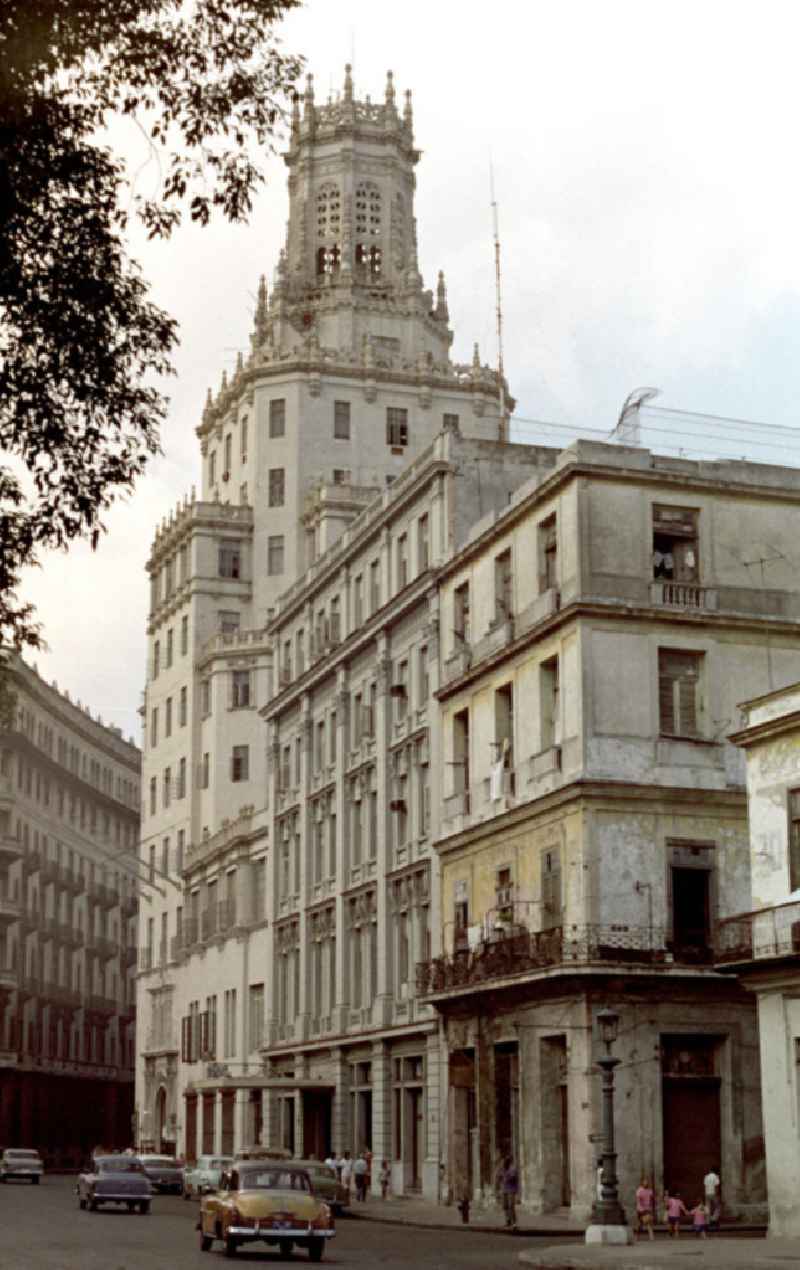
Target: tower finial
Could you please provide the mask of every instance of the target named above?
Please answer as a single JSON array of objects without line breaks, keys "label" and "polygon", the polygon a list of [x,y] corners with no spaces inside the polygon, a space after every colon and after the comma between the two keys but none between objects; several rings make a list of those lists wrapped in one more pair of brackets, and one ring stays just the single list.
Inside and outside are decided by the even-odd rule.
[{"label": "tower finial", "polygon": [[292,99],[291,131],[293,136],[299,132],[301,120],[300,109],[300,95],[295,92]]},{"label": "tower finial", "polygon": [[259,281],[258,294],[254,325],[256,347],[260,347],[266,338],[268,318],[268,296],[266,278],[262,273]]},{"label": "tower finial", "polygon": [[344,101],[348,103],[352,102],[353,98],[352,64],[348,62],[345,66],[344,97]]},{"label": "tower finial", "polygon": [[405,91],[405,102],[403,116],[404,125],[409,132],[413,130],[412,94],[410,89]]},{"label": "tower finial", "polygon": [[306,77],[305,106],[305,118],[310,120],[313,116],[314,104],[314,81],[313,74],[309,73]]},{"label": "tower finial", "polygon": [[473,348],[472,369],[476,374],[480,372],[481,366],[478,342],[475,342]]},{"label": "tower finial", "polygon": [[387,107],[395,108],[395,92],[393,80],[393,73],[390,69],[387,73],[387,78],[385,96],[385,100]]},{"label": "tower finial", "polygon": [[441,269],[438,274],[437,293],[437,304],[435,312],[437,319],[447,322],[449,319],[445,279],[444,273]]}]

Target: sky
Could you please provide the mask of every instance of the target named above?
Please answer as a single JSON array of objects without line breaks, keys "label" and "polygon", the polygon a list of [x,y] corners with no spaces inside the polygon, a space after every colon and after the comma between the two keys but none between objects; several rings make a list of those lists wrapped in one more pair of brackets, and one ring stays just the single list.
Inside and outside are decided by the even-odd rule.
[{"label": "sky", "polygon": [[[341,90],[346,62],[353,61],[356,97],[382,98],[388,68],[399,92],[412,88],[419,162],[417,201],[421,269],[429,287],[445,271],[456,361],[468,361],[477,339],[483,360],[496,360],[494,265],[490,183],[493,168],[501,245],[505,368],[516,405],[513,439],[566,445],[577,434],[608,436],[629,391],[645,384],[660,389],[652,408],[643,412],[643,444],[660,452],[740,456],[800,465],[800,358],[796,349],[800,320],[800,166],[797,162],[799,5],[781,0],[557,0],[402,0],[310,0],[281,25],[281,39],[314,72],[317,101]],[[144,567],[155,526],[199,480],[199,447],[194,433],[206,395],[247,345],[259,275],[271,278],[285,231],[287,198],[283,160],[274,157],[249,225],[183,229],[168,243],[151,244],[136,234],[130,248],[152,286],[153,298],[180,320],[181,340],[160,456],[131,496],[106,516],[107,533],[94,554],[82,544],[48,556],[26,577],[24,594],[36,604],[50,651],[29,656],[43,675],[139,742],[138,708],[144,683],[147,588]],[[114,132],[136,170],[146,158],[132,124]],[[713,422],[706,415],[757,421],[761,426]],[[153,175],[145,166],[136,179],[144,194]]]}]

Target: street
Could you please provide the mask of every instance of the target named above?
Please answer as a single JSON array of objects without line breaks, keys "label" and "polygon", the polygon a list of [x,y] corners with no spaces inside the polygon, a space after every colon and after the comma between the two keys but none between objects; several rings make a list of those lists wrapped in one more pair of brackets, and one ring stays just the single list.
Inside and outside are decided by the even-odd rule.
[{"label": "street", "polygon": [[[195,1226],[199,1205],[171,1196],[154,1196],[149,1217],[112,1208],[95,1213],[78,1210],[74,1177],[49,1176],[37,1187],[12,1182],[0,1187],[0,1226],[3,1242],[0,1264],[3,1270],[211,1270],[224,1259],[222,1244],[215,1245],[212,1254],[201,1254]],[[518,1267],[517,1254],[524,1248],[548,1245],[553,1239],[510,1238],[506,1235],[417,1229],[342,1217],[337,1223],[337,1235],[327,1248],[324,1264],[341,1268],[380,1266],[392,1270],[414,1266],[416,1270],[505,1270]],[[236,1261],[243,1266],[277,1266],[289,1264],[275,1251],[259,1245],[258,1250],[237,1252]],[[308,1263],[307,1253],[297,1250],[290,1260],[296,1267]]]}]

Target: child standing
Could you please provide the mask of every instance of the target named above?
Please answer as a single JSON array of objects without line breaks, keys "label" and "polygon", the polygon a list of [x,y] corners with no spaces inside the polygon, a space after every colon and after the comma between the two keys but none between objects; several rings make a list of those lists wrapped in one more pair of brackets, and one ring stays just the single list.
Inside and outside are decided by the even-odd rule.
[{"label": "child standing", "polygon": [[705,1239],[707,1236],[707,1230],[709,1218],[709,1210],[705,1203],[700,1201],[692,1211],[693,1225],[694,1233],[699,1237]]},{"label": "child standing", "polygon": [[637,1229],[636,1234],[637,1240],[646,1230],[650,1239],[654,1240],[654,1218],[655,1194],[647,1177],[643,1177],[636,1192]]},{"label": "child standing", "polygon": [[382,1160],[380,1170],[379,1176],[381,1195],[382,1200],[387,1200],[391,1176],[389,1166],[387,1160]]},{"label": "child standing", "polygon": [[690,1216],[678,1192],[671,1194],[665,1191],[665,1207],[670,1236],[674,1238],[679,1238],[679,1225],[681,1216]]}]

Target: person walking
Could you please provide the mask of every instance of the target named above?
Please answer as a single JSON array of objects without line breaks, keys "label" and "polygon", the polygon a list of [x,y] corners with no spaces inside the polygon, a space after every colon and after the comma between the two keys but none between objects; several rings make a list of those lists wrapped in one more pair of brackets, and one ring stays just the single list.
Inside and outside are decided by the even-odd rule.
[{"label": "person walking", "polygon": [[709,1213],[707,1205],[700,1201],[691,1212],[694,1233],[700,1238],[705,1239],[707,1230]]},{"label": "person walking", "polygon": [[506,1227],[515,1230],[517,1226],[516,1213],[516,1207],[519,1191],[519,1177],[517,1168],[510,1154],[505,1158],[502,1183],[503,1191],[503,1203]]},{"label": "person walking", "polygon": [[709,1228],[714,1229],[719,1229],[720,1213],[721,1209],[720,1198],[720,1178],[716,1169],[712,1166],[704,1177],[703,1182],[705,1198],[705,1204],[708,1210]]},{"label": "person walking", "polygon": [[388,1161],[384,1159],[381,1162],[379,1177],[381,1196],[383,1200],[387,1200],[391,1179],[391,1175]]},{"label": "person walking", "polygon": [[636,1239],[640,1238],[645,1231],[650,1239],[654,1240],[655,1194],[648,1177],[643,1177],[635,1194],[636,1204],[637,1222]]},{"label": "person walking", "polygon": [[350,1203],[350,1196],[353,1174],[353,1164],[350,1151],[345,1150],[341,1163],[340,1179],[342,1186],[347,1190],[347,1202]]},{"label": "person walking", "polygon": [[352,1171],[355,1184],[357,1201],[364,1202],[366,1197],[368,1165],[363,1150],[354,1162]]},{"label": "person walking", "polygon": [[679,1229],[681,1216],[689,1217],[689,1214],[678,1192],[673,1193],[665,1192],[665,1207],[670,1237],[675,1238],[679,1238]]}]

